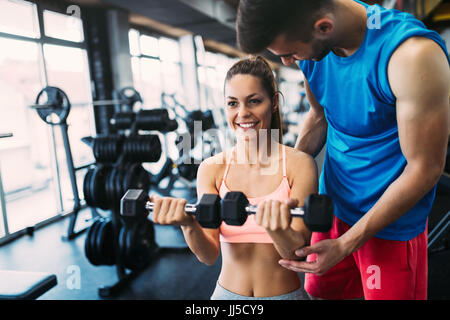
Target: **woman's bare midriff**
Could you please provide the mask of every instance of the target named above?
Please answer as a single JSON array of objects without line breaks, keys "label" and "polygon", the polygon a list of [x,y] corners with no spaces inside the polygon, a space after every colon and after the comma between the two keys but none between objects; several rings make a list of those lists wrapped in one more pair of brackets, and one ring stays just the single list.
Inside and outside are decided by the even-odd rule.
[{"label": "woman's bare midriff", "polygon": [[298,274],[282,267],[278,263],[280,257],[273,244],[259,243],[231,243],[221,242],[222,264],[222,269],[219,278],[219,284],[226,289],[232,292],[240,295],[256,297],[266,297],[282,295],[295,291],[302,285]]}]

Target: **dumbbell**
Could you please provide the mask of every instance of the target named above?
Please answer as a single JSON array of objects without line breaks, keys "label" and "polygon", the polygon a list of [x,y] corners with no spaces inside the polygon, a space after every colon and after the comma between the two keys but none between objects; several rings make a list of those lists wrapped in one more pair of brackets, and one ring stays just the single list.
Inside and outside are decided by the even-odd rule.
[{"label": "dumbbell", "polygon": [[[220,197],[216,194],[204,194],[197,205],[188,204],[184,207],[187,214],[195,215],[196,219],[202,227],[215,229],[219,227],[221,223],[220,212]],[[133,217],[143,215],[147,216],[149,211],[153,213],[154,203],[148,201],[148,195],[144,190],[136,189],[129,189],[122,198],[120,211],[125,220],[128,217]]]},{"label": "dumbbell", "polygon": [[[317,232],[326,232],[330,230],[333,222],[333,205],[331,200],[332,199],[325,195],[312,194],[306,199],[304,207],[300,207],[292,209],[290,211],[292,217],[300,217],[304,219],[305,224],[309,230]],[[250,205],[247,198],[243,192],[228,192],[222,200],[221,211],[221,218],[227,225],[240,226],[244,224],[249,214],[256,214],[258,207]]]}]

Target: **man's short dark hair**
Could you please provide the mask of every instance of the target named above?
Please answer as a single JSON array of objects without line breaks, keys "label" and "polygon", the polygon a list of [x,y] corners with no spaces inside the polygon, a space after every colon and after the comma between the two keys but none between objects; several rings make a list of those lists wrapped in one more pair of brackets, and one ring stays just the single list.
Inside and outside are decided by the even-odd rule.
[{"label": "man's short dark hair", "polygon": [[237,18],[237,38],[239,46],[244,52],[254,54],[262,52],[265,48],[269,46],[278,35],[285,33],[289,39],[295,39],[302,40],[306,42],[310,40],[312,33],[314,23],[319,14],[323,12],[324,9],[332,7],[333,0],[240,0]]}]

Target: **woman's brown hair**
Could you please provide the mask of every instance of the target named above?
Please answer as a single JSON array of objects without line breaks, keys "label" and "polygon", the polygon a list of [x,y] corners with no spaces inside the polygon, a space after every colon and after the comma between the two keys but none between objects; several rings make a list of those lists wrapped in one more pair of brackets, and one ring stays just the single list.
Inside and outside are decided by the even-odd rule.
[{"label": "woman's brown hair", "polygon": [[263,87],[271,99],[272,105],[276,102],[276,111],[272,114],[272,118],[270,128],[271,129],[279,130],[279,142],[282,143],[282,135],[283,137],[282,126],[281,113],[279,101],[276,96],[281,93],[277,89],[277,84],[272,69],[266,59],[258,55],[243,59],[235,63],[228,71],[226,75],[225,84],[236,75],[241,74],[254,76],[260,79]]}]

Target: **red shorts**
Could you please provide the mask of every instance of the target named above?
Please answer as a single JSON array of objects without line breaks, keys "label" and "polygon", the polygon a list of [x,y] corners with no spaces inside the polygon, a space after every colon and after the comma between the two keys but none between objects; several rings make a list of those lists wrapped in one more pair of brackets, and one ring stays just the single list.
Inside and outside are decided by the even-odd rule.
[{"label": "red shorts", "polygon": [[[409,241],[397,241],[372,238],[368,241],[358,250],[347,257],[323,275],[305,274],[305,289],[311,296],[326,299],[347,299],[364,298],[368,300],[427,300],[427,275],[428,271],[427,258],[427,230]],[[336,239],[348,230],[350,226],[335,217],[332,228],[328,233],[312,233],[311,244],[326,239]],[[307,261],[315,261],[315,254],[308,256]]]}]

